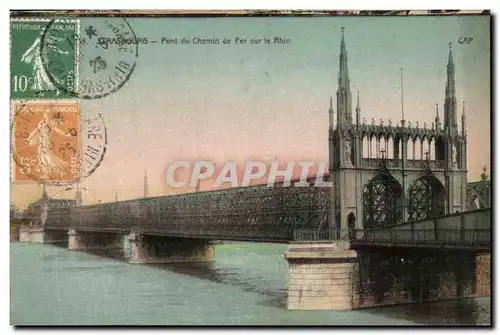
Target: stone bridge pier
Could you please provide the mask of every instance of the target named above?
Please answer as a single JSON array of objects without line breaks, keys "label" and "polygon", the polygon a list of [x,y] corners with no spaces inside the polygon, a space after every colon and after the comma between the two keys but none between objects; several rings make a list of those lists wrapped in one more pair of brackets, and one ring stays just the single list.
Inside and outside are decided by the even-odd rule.
[{"label": "stone bridge pier", "polygon": [[49,230],[45,229],[41,226],[24,226],[19,229],[19,242],[44,243],[64,243],[68,241],[67,231],[63,230]]},{"label": "stone bridge pier", "polygon": [[214,247],[210,241],[201,239],[172,237],[152,235],[147,235],[136,232],[132,232],[128,237],[130,242],[131,248],[130,263],[161,263],[184,262],[212,262],[214,259]]},{"label": "stone bridge pier", "polygon": [[349,250],[348,242],[340,241],[332,242],[307,242],[290,244],[285,256],[289,264],[288,281],[288,309],[309,310],[350,310],[356,308],[358,296],[355,278],[358,272],[358,253],[354,250]]},{"label": "stone bridge pier", "polygon": [[115,251],[119,250],[123,256],[123,234],[106,232],[97,232],[81,231],[71,228],[67,234],[69,235],[68,244],[68,250],[95,252],[102,251]]}]

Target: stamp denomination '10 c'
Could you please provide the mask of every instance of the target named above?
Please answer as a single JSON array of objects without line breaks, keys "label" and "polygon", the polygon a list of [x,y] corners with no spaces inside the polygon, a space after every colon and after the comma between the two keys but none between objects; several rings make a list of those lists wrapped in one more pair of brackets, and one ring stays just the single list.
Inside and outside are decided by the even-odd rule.
[{"label": "stamp denomination '10 c'", "polygon": [[[11,24],[11,99],[65,99],[73,97],[71,93],[77,89],[78,79],[78,71],[77,56],[78,48],[77,37],[79,28],[77,19],[58,23],[57,33],[45,38],[44,31],[51,20],[45,19],[12,19]],[[46,63],[55,64],[61,69],[58,73],[47,73]]]}]

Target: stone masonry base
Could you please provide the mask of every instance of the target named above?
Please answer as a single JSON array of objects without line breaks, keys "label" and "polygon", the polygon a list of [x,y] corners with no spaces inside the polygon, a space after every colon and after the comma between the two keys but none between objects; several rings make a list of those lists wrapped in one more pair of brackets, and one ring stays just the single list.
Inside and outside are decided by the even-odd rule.
[{"label": "stone masonry base", "polygon": [[358,301],[357,288],[353,285],[354,277],[357,272],[357,253],[353,250],[346,250],[330,243],[304,243],[300,244],[291,244],[285,255],[289,265],[288,280],[288,309],[305,310],[349,310],[357,307]]}]

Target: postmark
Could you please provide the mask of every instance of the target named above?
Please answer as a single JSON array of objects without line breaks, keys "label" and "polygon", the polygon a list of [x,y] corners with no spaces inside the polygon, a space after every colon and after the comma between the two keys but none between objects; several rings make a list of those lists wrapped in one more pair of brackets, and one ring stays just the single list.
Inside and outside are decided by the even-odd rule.
[{"label": "postmark", "polygon": [[[50,36],[45,42],[45,54],[40,53],[44,30],[51,21],[47,19],[11,19],[10,25],[11,35],[11,62],[10,91],[11,99],[67,99],[73,96],[70,92],[75,91],[78,80],[78,68],[74,37],[79,33],[78,20],[69,20],[59,24],[59,34]],[[64,70],[64,74],[49,74],[43,64],[48,62],[57,62]],[[54,85],[55,80],[61,85]]]},{"label": "postmark", "polygon": [[134,31],[128,22],[123,18],[116,18],[110,17],[105,19],[99,18],[86,18],[82,19],[79,33],[74,38],[73,52],[77,55],[78,71],[78,81],[75,86],[67,85],[66,71],[65,64],[50,57],[51,51],[51,41],[60,39],[64,34],[63,28],[68,20],[59,18],[51,20],[44,28],[40,45],[40,53],[48,57],[42,57],[44,68],[53,85],[75,98],[88,99],[96,99],[103,98],[117,91],[127,83],[134,71],[138,54],[138,44]]},{"label": "postmark", "polygon": [[71,184],[81,180],[91,175],[100,164],[105,154],[107,141],[106,128],[100,114],[81,121],[79,102],[70,101],[37,101],[25,102],[17,101],[12,103],[13,116],[11,133],[13,166],[12,171],[13,182],[20,182],[33,181],[58,185]]}]

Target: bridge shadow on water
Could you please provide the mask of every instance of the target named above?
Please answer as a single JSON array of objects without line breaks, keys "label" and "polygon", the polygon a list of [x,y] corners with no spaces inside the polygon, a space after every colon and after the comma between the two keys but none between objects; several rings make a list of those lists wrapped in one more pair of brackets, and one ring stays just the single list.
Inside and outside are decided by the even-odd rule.
[{"label": "bridge shadow on water", "polygon": [[241,269],[237,268],[219,268],[217,263],[204,263],[206,262],[192,263],[149,264],[147,266],[166,270],[174,273],[193,277],[218,283],[225,284],[237,287],[243,291],[247,292],[256,293],[266,297],[266,299],[258,304],[284,309],[287,309],[286,302],[287,294],[285,289],[275,289],[265,288],[269,285],[264,278],[260,278],[248,273]]},{"label": "bridge shadow on water", "polygon": [[[82,252],[89,255],[100,257],[107,259],[122,260],[127,260],[124,256],[123,249],[118,247],[117,248],[105,250],[95,250],[75,251],[78,252]],[[64,252],[68,252],[68,246],[67,242],[60,242],[56,243],[51,243],[50,245],[59,249]],[[50,256],[44,256],[43,259],[50,260],[50,259],[58,257],[57,255],[52,255]]]},{"label": "bridge shadow on water", "polygon": [[491,300],[488,298],[463,298],[465,299],[428,302],[414,303],[381,307],[362,309],[364,313],[374,314],[378,316],[382,316],[393,319],[402,319],[424,325],[441,325],[445,326],[454,325],[469,325],[473,326],[482,325],[487,326],[491,325]]},{"label": "bridge shadow on water", "polygon": [[[138,266],[144,266],[151,267],[179,274],[228,285],[235,286],[243,291],[262,295],[265,299],[258,304],[284,309],[287,309],[286,302],[286,289],[273,288],[267,288],[270,286],[268,280],[259,275],[244,269],[231,267],[222,267],[216,262],[190,262],[188,263],[147,264],[141,264]],[[101,258],[127,262],[128,259],[125,257],[122,249],[119,248],[105,251],[99,250],[94,251],[86,250],[85,254]],[[52,245],[62,250],[67,250],[67,243],[57,243]],[[76,271],[84,271],[89,269],[86,267],[78,268],[72,267],[71,270]],[[57,255],[50,255],[48,260],[56,259]],[[106,269],[110,269],[109,265],[106,265]]]}]

